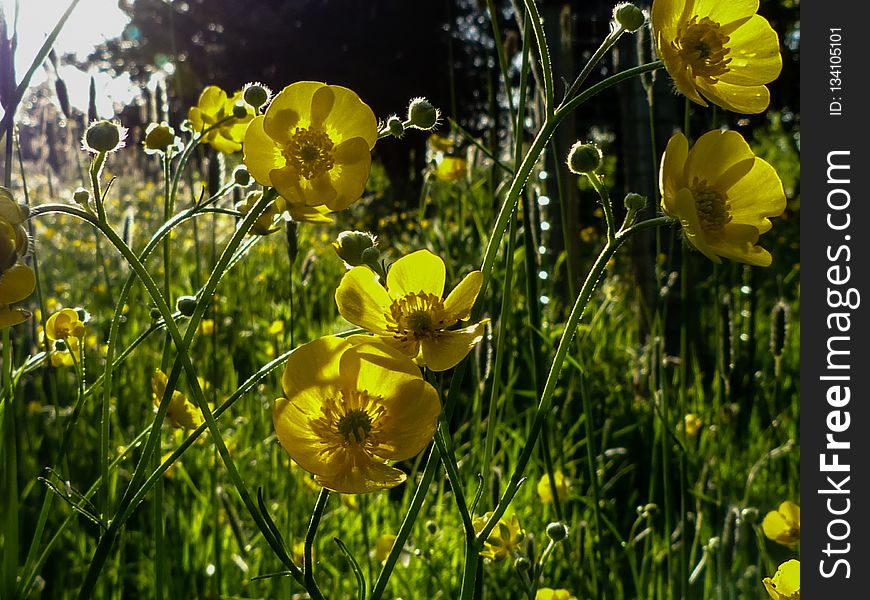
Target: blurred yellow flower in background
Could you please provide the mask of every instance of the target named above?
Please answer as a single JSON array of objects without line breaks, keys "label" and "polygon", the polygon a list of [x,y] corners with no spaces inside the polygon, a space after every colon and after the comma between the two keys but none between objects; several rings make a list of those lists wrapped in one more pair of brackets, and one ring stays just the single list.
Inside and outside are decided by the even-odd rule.
[{"label": "blurred yellow flower in background", "polygon": [[772,228],[769,218],[781,215],[787,204],[781,180],[773,167],[765,161],[756,157],[743,137],[738,132],[715,130],[703,134],[690,150],[688,141],[682,133],[675,134],[670,140],[661,161],[660,184],[664,214],[680,220],[687,241],[711,260],[718,263],[721,257],[758,266],[769,266],[772,261],[771,253],[756,244],[760,235]]},{"label": "blurred yellow flower in background", "polygon": [[763,584],[769,595],[772,600],[800,600],[800,561],[793,559],[781,564],[772,578],[763,578]]},{"label": "blurred yellow flower in background", "polygon": [[45,334],[50,341],[63,340],[69,343],[71,338],[79,340],[84,337],[86,330],[84,323],[80,319],[78,311],[71,308],[64,308],[52,314],[45,323]]},{"label": "blurred yellow flower in background", "polygon": [[800,507],[796,504],[787,500],[782,502],[776,511],[768,512],[762,523],[762,528],[766,537],[780,544],[791,547],[796,546],[800,541]]},{"label": "blurred yellow flower in background", "polygon": [[432,440],[441,408],[437,391],[422,378],[419,369],[411,360],[393,348],[377,343],[365,342],[355,345],[341,337],[325,336],[299,347],[288,358],[282,380],[285,397],[277,400],[273,410],[273,421],[279,441],[294,461],[314,475],[318,483],[328,489],[342,493],[364,493],[393,487],[405,481],[406,474],[388,465],[387,461],[405,460],[418,454]]},{"label": "blurred yellow flower in background", "polygon": [[[525,532],[522,528],[516,515],[512,515],[509,521],[503,516],[492,530],[484,545],[484,550],[480,551],[480,556],[495,561],[516,557],[525,538]],[[482,531],[492,516],[493,512],[488,512],[483,515],[473,519],[473,527],[478,534]]]},{"label": "blurred yellow flower in background", "polygon": [[[204,421],[201,411],[179,391],[174,390],[166,414],[166,421],[174,428],[194,429],[200,426]],[[168,378],[162,370],[156,368],[151,380],[152,392],[152,399],[155,406],[159,406],[167,387]]]},{"label": "blurred yellow flower in background", "polygon": [[728,110],[740,113],[754,114],[764,111],[769,105],[770,95],[765,85],[779,77],[782,65],[777,34],[765,18],[755,14],[759,5],[758,0],[739,1],[720,0],[653,0],[650,20],[657,49],[679,92],[694,102],[707,107],[706,99]]},{"label": "blurred yellow flower in background", "polygon": [[693,413],[687,413],[684,417],[684,421],[685,433],[687,437],[692,438],[696,437],[700,430],[703,424],[702,419],[697,415]]},{"label": "blurred yellow flower in background", "polygon": [[447,330],[456,323],[468,319],[484,279],[480,271],[472,271],[444,298],[446,270],[443,260],[428,250],[420,250],[401,258],[394,263],[387,274],[386,289],[379,283],[376,275],[368,267],[356,266],[344,275],[336,291],[336,301],[340,314],[349,321],[375,334],[384,342],[399,349],[411,358],[420,358],[432,371],[441,371],[451,368],[461,361],[482,338],[486,320],[458,330]]},{"label": "blurred yellow flower in background", "polygon": [[[549,475],[546,472],[540,479],[537,484],[537,493],[543,505],[553,504],[553,499],[552,488]],[[553,478],[558,499],[563,502],[567,496],[569,484],[561,469],[556,469],[553,474]]]},{"label": "blurred yellow flower in background", "polygon": [[360,198],[365,188],[371,165],[371,151],[377,139],[377,122],[373,112],[353,91],[341,86],[309,81],[290,84],[276,95],[263,116],[256,117],[251,123],[245,137],[244,162],[253,178],[262,185],[274,187],[289,204],[310,207],[326,207],[332,211],[342,210]]},{"label": "blurred yellow flower in background", "polygon": [[577,597],[575,596],[569,591],[565,589],[554,589],[544,587],[546,588],[539,588],[536,593],[535,600],[577,600]]},{"label": "blurred yellow flower in background", "polygon": [[[241,150],[246,131],[254,116],[253,108],[244,103],[241,91],[229,97],[225,91],[218,87],[212,85],[205,88],[199,97],[197,106],[191,107],[188,112],[188,116],[193,132],[200,133],[209,130],[204,136],[203,141],[209,144],[217,151],[230,154]],[[246,113],[241,118],[234,116],[234,110],[242,110]],[[242,109],[236,109],[236,105],[241,105]]]},{"label": "blurred yellow flower in background", "polygon": [[444,156],[437,164],[435,170],[436,179],[446,182],[455,182],[460,180],[466,176],[468,164],[466,160],[461,158],[449,156]]},{"label": "blurred yellow flower in background", "polygon": [[390,534],[383,534],[377,539],[373,553],[373,557],[379,562],[385,561],[389,555],[397,536]]}]

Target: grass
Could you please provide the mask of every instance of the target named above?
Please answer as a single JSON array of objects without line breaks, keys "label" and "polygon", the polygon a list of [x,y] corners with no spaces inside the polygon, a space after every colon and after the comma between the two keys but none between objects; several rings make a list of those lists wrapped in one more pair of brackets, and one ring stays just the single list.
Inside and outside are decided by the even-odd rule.
[{"label": "grass", "polygon": [[[778,221],[770,237],[776,265],[764,271],[732,263],[715,266],[681,244],[678,230],[663,226],[655,285],[660,299],[645,322],[628,252],[602,262],[587,304],[579,303],[573,340],[564,254],[541,231],[560,216],[539,199],[554,192],[540,176],[543,143],[489,150],[522,174],[514,179],[481,153],[457,181],[443,181],[429,172],[414,206],[387,204],[389,182],[377,166],[364,199],[338,215],[333,226],[300,225],[290,236],[243,237],[231,202],[239,193],[211,167],[218,158],[201,146],[180,179],[174,215],[190,209],[192,217],[173,226],[165,248],[155,235],[166,221],[160,159],[143,156],[136,144],[108,157],[101,185],[117,175],[105,197],[106,222],[87,223],[68,210],[32,219],[40,290],[29,300],[36,315],[4,341],[4,372],[11,374],[1,414],[8,433],[2,462],[18,493],[3,506],[18,513],[3,529],[7,597],[301,598],[313,575],[325,598],[365,598],[367,589],[384,598],[533,598],[537,587],[564,588],[580,599],[764,598],[761,580],[794,553],[763,538],[760,519],[784,499],[798,499],[799,265],[793,265],[798,232],[796,219]],[[415,249],[429,248],[447,262],[449,288],[481,264],[490,283],[476,310],[492,319],[490,334],[453,374],[427,374],[446,406],[438,445],[399,465],[409,482],[392,490],[361,496],[326,495],[278,444],[270,417],[288,350],[322,335],[351,331],[336,309],[333,294],[345,268],[330,244],[343,229],[367,229],[378,235],[387,264]],[[169,374],[178,357],[173,381],[190,398],[208,402],[216,419],[195,432],[153,427],[166,412],[152,403],[150,376],[160,366]],[[480,542],[463,528],[462,505],[476,517],[494,509],[516,517],[527,534],[518,554],[529,562],[479,560]],[[82,360],[74,367],[53,367],[39,333],[48,314],[74,305],[90,312]],[[79,176],[72,167],[58,180],[45,163],[22,163],[11,186],[33,209],[71,197]],[[589,272],[609,236],[603,220],[583,235],[581,273]],[[551,131],[559,120],[546,53],[525,53],[542,57],[548,112],[538,131]],[[538,481],[559,469],[570,483],[557,502],[545,502]],[[171,315],[177,297],[200,294],[193,316]],[[567,524],[568,539],[552,544],[545,530],[553,520]],[[225,190],[212,213],[191,208],[218,189]],[[776,306],[786,306],[784,338],[772,315]],[[108,387],[106,361],[110,337],[116,362]],[[150,242],[155,251],[134,270],[134,259]],[[312,553],[313,573],[292,570],[304,565],[306,549]],[[697,415],[702,426],[691,432],[685,415]],[[141,284],[146,270],[161,296]],[[547,374],[556,357],[565,362],[548,381]],[[409,534],[387,554],[400,527]],[[169,335],[187,340],[179,354]],[[614,199],[631,190],[608,190]]]}]

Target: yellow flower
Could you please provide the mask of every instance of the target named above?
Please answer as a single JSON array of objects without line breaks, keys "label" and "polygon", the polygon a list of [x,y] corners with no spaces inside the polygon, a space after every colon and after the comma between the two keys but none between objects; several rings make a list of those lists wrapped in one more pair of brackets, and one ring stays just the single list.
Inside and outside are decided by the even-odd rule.
[{"label": "yellow flower", "polygon": [[[166,421],[174,428],[194,429],[200,426],[204,421],[201,411],[179,391],[174,390],[166,414]],[[168,379],[165,373],[159,369],[155,369],[151,382],[152,390],[152,399],[155,406],[159,406],[166,390]]]},{"label": "yellow flower", "polygon": [[215,321],[212,319],[202,319],[198,327],[199,333],[205,336],[209,336],[213,334],[215,330]]},{"label": "yellow flower", "polygon": [[679,132],[671,138],[662,159],[660,177],[663,211],[669,216],[680,219],[687,241],[714,262],[720,262],[719,256],[758,266],[769,266],[772,261],[771,253],[756,244],[760,235],[766,233],[772,226],[768,217],[778,216],[785,210],[786,202],[782,184],[774,168],[762,159],[756,157],[742,136],[738,132],[715,130],[702,135],[690,150],[686,136]]},{"label": "yellow flower", "polygon": [[436,178],[442,181],[449,182],[455,182],[465,177],[467,170],[467,162],[465,159],[449,156],[445,156],[437,165],[435,171]]},{"label": "yellow flower", "polygon": [[693,438],[698,434],[703,424],[702,419],[697,415],[693,413],[689,413],[684,416],[684,424],[686,436]]},{"label": "yellow flower", "polygon": [[[549,475],[545,473],[540,479],[537,485],[537,493],[543,505],[548,505],[553,503],[553,495]],[[553,474],[558,500],[563,501],[567,497],[568,487],[568,482],[561,470],[557,469]]]},{"label": "yellow flower", "polygon": [[75,363],[71,353],[69,350],[59,351],[50,351],[50,360],[52,367],[58,368],[65,367],[73,367]]},{"label": "yellow flower", "polygon": [[27,253],[29,242],[27,232],[23,225],[26,215],[6,188],[0,186],[0,329],[19,324],[31,316],[31,312],[21,309],[13,309],[7,305],[23,300],[34,291],[36,283],[34,272],[26,265],[19,262],[20,257]]},{"label": "yellow flower", "polygon": [[71,308],[64,308],[50,316],[45,325],[45,334],[50,341],[63,340],[69,342],[69,338],[83,339],[86,330],[84,323],[80,320],[78,312]]},{"label": "yellow flower", "polygon": [[679,92],[700,105],[707,106],[706,99],[728,110],[740,113],[760,113],[768,107],[770,96],[765,85],[778,78],[782,65],[777,35],[766,19],[757,14],[758,0],[739,2],[728,0],[653,0],[650,20],[657,49]]},{"label": "yellow flower", "polygon": [[314,475],[319,484],[328,489],[343,493],[364,493],[397,486],[407,478],[403,472],[386,464],[387,461],[405,460],[418,454],[432,439],[441,409],[437,391],[423,379],[417,366],[403,354],[383,344],[366,342],[355,345],[342,338],[326,336],[299,347],[288,358],[282,381],[285,398],[278,399],[273,410],[273,421],[279,441],[294,461]]},{"label": "yellow flower", "polygon": [[[508,523],[504,516],[493,529],[484,545],[484,550],[480,551],[480,555],[493,561],[498,561],[509,558],[513,558],[518,554],[521,545],[525,538],[525,532],[520,525],[517,516],[513,515]],[[492,516],[492,512],[487,512],[483,516],[475,517],[473,523],[475,531],[479,534],[484,528]]]},{"label": "yellow flower", "polygon": [[[275,218],[278,214],[278,208],[275,202],[272,202],[254,223],[249,232],[250,234],[263,236],[272,234],[280,230],[281,226],[275,223]],[[262,197],[262,192],[258,191],[253,191],[248,194],[245,200],[239,203],[236,208],[242,215],[246,215]]]},{"label": "yellow flower", "polygon": [[763,583],[769,595],[772,600],[800,600],[800,561],[793,559],[781,564],[772,578],[764,578]]},{"label": "yellow flower", "polygon": [[389,555],[397,536],[390,534],[384,534],[379,536],[376,542],[373,554],[374,558],[379,562],[385,561]]},{"label": "yellow flower", "polygon": [[796,546],[800,541],[800,507],[796,504],[787,500],[780,504],[778,510],[767,513],[762,523],[762,528],[766,537],[780,544],[791,547]]},{"label": "yellow flower", "polygon": [[[232,97],[228,97],[227,92],[216,86],[209,86],[204,89],[199,98],[197,106],[189,108],[188,117],[191,123],[192,130],[198,134],[210,129],[204,136],[203,141],[209,144],[217,151],[230,154],[241,150],[246,131],[254,116],[252,107],[244,103],[241,92],[236,92]],[[245,111],[245,116],[239,118],[234,115],[234,108],[238,103]],[[223,123],[214,127],[219,122]]]},{"label": "yellow flower", "polygon": [[277,94],[265,113],[252,121],[245,137],[244,162],[253,178],[262,185],[274,187],[290,204],[311,207],[325,206],[332,211],[342,210],[357,200],[363,193],[371,165],[371,150],[377,138],[377,122],[371,109],[352,91],[344,87],[316,82],[305,81],[292,84]]},{"label": "yellow flower", "polygon": [[569,591],[565,589],[539,588],[536,593],[535,600],[577,600],[577,598]]},{"label": "yellow flower", "polygon": [[446,271],[443,260],[427,250],[420,250],[397,260],[387,274],[386,289],[378,283],[377,277],[368,267],[356,266],[344,275],[336,291],[336,301],[340,314],[349,321],[372,332],[382,340],[412,357],[422,356],[422,361],[433,371],[443,371],[454,366],[466,356],[472,347],[482,339],[485,321],[457,330],[446,329],[459,321],[468,319],[484,279],[480,271],[471,272],[443,299]]}]

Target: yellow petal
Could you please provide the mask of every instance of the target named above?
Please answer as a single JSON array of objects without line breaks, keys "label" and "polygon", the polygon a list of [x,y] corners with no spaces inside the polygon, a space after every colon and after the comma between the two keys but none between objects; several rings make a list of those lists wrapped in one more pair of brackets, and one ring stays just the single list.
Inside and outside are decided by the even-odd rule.
[{"label": "yellow petal", "polygon": [[31,312],[21,309],[14,309],[6,307],[0,307],[0,329],[13,326],[22,323],[31,317]]},{"label": "yellow petal", "polygon": [[277,190],[279,194],[292,203],[315,206],[315,203],[308,204],[306,201],[306,194],[302,187],[303,181],[300,177],[298,171],[292,168],[289,164],[280,168],[276,168],[270,171],[269,178],[273,187]]},{"label": "yellow petal", "polygon": [[19,225],[24,221],[19,207],[10,191],[4,187],[0,186],[0,218],[6,221],[13,226]]},{"label": "yellow petal", "polygon": [[331,210],[338,210],[337,205],[338,192],[329,173],[325,173],[311,180],[300,179],[299,182],[305,204],[311,206],[325,205]]},{"label": "yellow petal", "polygon": [[337,146],[333,153],[335,164],[340,167],[330,171],[330,177],[337,192],[335,198],[328,202],[322,202],[334,210],[342,210],[360,198],[364,191],[371,167],[371,153],[366,141],[360,137],[355,137],[346,140]]},{"label": "yellow petal", "polygon": [[218,134],[208,140],[208,143],[216,150],[223,153],[232,154],[241,150],[243,145],[240,142],[230,139],[222,134],[222,132],[218,132]]},{"label": "yellow petal", "polygon": [[654,32],[663,34],[667,37],[668,41],[673,40],[679,22],[686,4],[686,0],[655,0],[652,4],[650,15],[650,20],[651,26]]},{"label": "yellow petal", "polygon": [[483,337],[485,330],[485,325],[488,318],[476,324],[459,330],[440,332],[436,338],[422,340],[422,351],[423,359],[427,367],[434,371],[443,371],[451,368],[460,362]]},{"label": "yellow petal", "polygon": [[786,207],[786,199],[781,180],[773,167],[762,159],[756,158],[753,162],[751,170],[728,189],[728,195],[731,208],[732,222],[751,225],[757,228],[760,234],[767,232],[772,225],[768,217],[775,217],[781,215]]},{"label": "yellow petal", "polygon": [[342,355],[341,368],[343,379],[347,385],[356,389],[374,391],[381,395],[389,394],[411,380],[420,380],[421,376],[420,370],[408,356],[392,347],[381,343],[379,338],[372,336],[355,336],[353,348]]},{"label": "yellow petal", "polygon": [[26,265],[19,263],[11,267],[0,276],[0,304],[10,304],[22,300],[31,294],[35,288],[36,282],[35,275],[32,269]]},{"label": "yellow petal", "polygon": [[350,343],[341,338],[333,336],[324,336],[295,349],[288,358],[282,380],[282,386],[285,396],[292,401],[296,400],[296,396],[300,393],[311,388],[329,387],[335,384],[339,379],[339,366],[342,353],[351,347]]},{"label": "yellow petal", "polygon": [[392,302],[388,293],[378,282],[377,276],[368,268],[363,266],[356,266],[345,274],[336,290],[335,297],[339,312],[345,319],[358,326],[375,333],[387,333],[386,315]]},{"label": "yellow petal", "polygon": [[754,155],[744,138],[737,132],[730,130],[714,130],[706,133],[699,138],[688,153],[685,169],[685,176],[690,184],[696,178],[711,185],[715,184],[722,174],[736,164],[749,159],[754,159]]},{"label": "yellow petal", "polygon": [[322,402],[326,399],[317,394],[338,394],[338,389],[317,388],[309,393],[297,395],[293,400],[284,398],[278,399],[275,403],[272,414],[273,422],[278,439],[291,458],[304,469],[316,475],[332,476],[341,471],[349,468],[347,452],[342,449],[332,450],[325,444],[323,438],[312,429],[310,421],[322,417]]},{"label": "yellow petal", "polygon": [[417,379],[409,379],[390,394],[383,397],[383,405],[387,411],[378,433],[383,440],[373,452],[380,458],[391,460],[404,460],[414,457],[424,449],[433,438],[441,410],[441,406],[437,392],[433,386],[421,379],[418,374]]},{"label": "yellow petal", "polygon": [[315,479],[322,486],[333,491],[348,494],[355,494],[366,493],[394,487],[406,481],[406,475],[401,471],[358,452],[348,466],[332,475],[316,475]]},{"label": "yellow petal", "polygon": [[762,529],[766,537],[772,540],[777,541],[790,532],[791,526],[780,512],[774,511],[770,511],[764,518],[762,524]]},{"label": "yellow petal", "polygon": [[214,116],[219,114],[224,110],[227,100],[227,93],[217,86],[209,86],[204,89],[199,98],[198,107],[201,111],[209,115]]},{"label": "yellow petal", "polygon": [[446,270],[443,260],[428,250],[419,250],[401,258],[392,265],[387,275],[387,288],[392,298],[399,298],[408,294],[417,293],[430,293],[440,299],[443,295],[446,277]]},{"label": "yellow petal", "polygon": [[264,117],[260,116],[254,119],[247,128],[244,143],[244,150],[243,161],[252,177],[260,184],[266,186],[273,185],[270,176],[271,170],[283,167],[286,162],[282,156],[280,148],[266,133],[263,127]]},{"label": "yellow petal", "polygon": [[722,81],[712,84],[700,79],[695,82],[703,94],[712,102],[730,111],[742,114],[758,114],[767,109],[770,100],[769,91],[764,85],[750,86],[736,85]]},{"label": "yellow petal", "polygon": [[756,266],[769,266],[772,262],[772,257],[770,253],[760,246],[755,245],[758,240],[759,234],[758,229],[752,226],[733,223],[729,223],[724,226],[722,231],[714,235],[707,235],[705,240],[707,250],[726,258]]},{"label": "yellow petal", "polygon": [[790,501],[786,500],[779,506],[778,511],[780,513],[793,525],[800,528],[800,507],[796,504]]},{"label": "yellow petal", "polygon": [[335,96],[330,110],[323,123],[324,128],[335,143],[339,144],[345,140],[358,137],[365,141],[369,150],[373,147],[377,139],[377,120],[370,107],[363,102],[355,92],[342,86],[330,85],[329,89]]},{"label": "yellow petal", "polygon": [[759,4],[759,0],[695,0],[692,13],[700,17],[707,17],[716,22],[723,25],[749,17],[757,12]]},{"label": "yellow petal", "polygon": [[663,197],[662,203],[665,213],[680,220],[686,240],[713,262],[720,263],[721,261],[709,246],[705,238],[703,229],[698,218],[694,197],[689,189],[683,188],[671,197]]},{"label": "yellow petal", "polygon": [[303,81],[291,84],[278,93],[269,105],[265,115],[265,131],[278,143],[285,144],[290,141],[290,136],[296,127],[307,128],[311,126],[310,111],[312,99],[317,90],[325,86],[323,82]]},{"label": "yellow petal", "polygon": [[[444,307],[446,311],[454,321],[464,320],[469,318],[471,310],[477,298],[483,282],[483,276],[481,271],[475,270],[466,275],[463,279],[449,294],[444,302]],[[453,323],[447,323],[448,326]]]},{"label": "yellow petal", "polygon": [[719,78],[723,82],[740,85],[756,85],[772,82],[780,75],[782,63],[778,36],[766,19],[758,15],[753,15],[752,18],[729,34],[729,57],[728,71]]},{"label": "yellow petal", "polygon": [[689,148],[687,138],[683,134],[678,132],[671,137],[662,158],[659,177],[661,193],[665,199],[673,199],[681,188],[688,187],[684,173]]}]

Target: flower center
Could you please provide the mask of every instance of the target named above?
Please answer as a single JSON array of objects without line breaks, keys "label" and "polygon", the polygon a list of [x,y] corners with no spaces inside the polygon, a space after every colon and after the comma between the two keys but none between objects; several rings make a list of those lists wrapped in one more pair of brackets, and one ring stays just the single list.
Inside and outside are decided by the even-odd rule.
[{"label": "flower center", "polygon": [[371,451],[378,446],[378,424],[386,412],[380,396],[370,395],[366,390],[342,389],[336,396],[327,400],[324,405],[323,415],[310,421],[312,429],[325,445],[324,452],[332,452],[341,448]]},{"label": "flower center", "polygon": [[729,71],[728,64],[732,61],[727,57],[729,50],[726,46],[730,38],[722,33],[719,23],[713,21],[708,17],[704,17],[699,20],[697,16],[693,16],[688,23],[681,27],[672,45],[686,64],[690,65],[693,76],[705,78],[714,84],[718,77]]},{"label": "flower center", "polygon": [[695,179],[692,184],[691,191],[695,200],[696,210],[702,226],[706,231],[719,231],[733,219],[730,213],[730,205],[727,201],[727,196],[706,182]]},{"label": "flower center", "polygon": [[388,324],[388,329],[394,333],[394,337],[402,341],[406,341],[410,338],[417,340],[431,338],[446,325],[447,316],[442,299],[432,294],[422,292],[416,293],[411,293],[393,301],[390,307],[390,312],[387,316]]},{"label": "flower center", "polygon": [[285,158],[288,164],[295,168],[303,178],[310,180],[318,177],[330,171],[334,166],[334,159],[332,155],[334,144],[327,134],[322,131],[297,127],[291,137],[283,152]]}]

